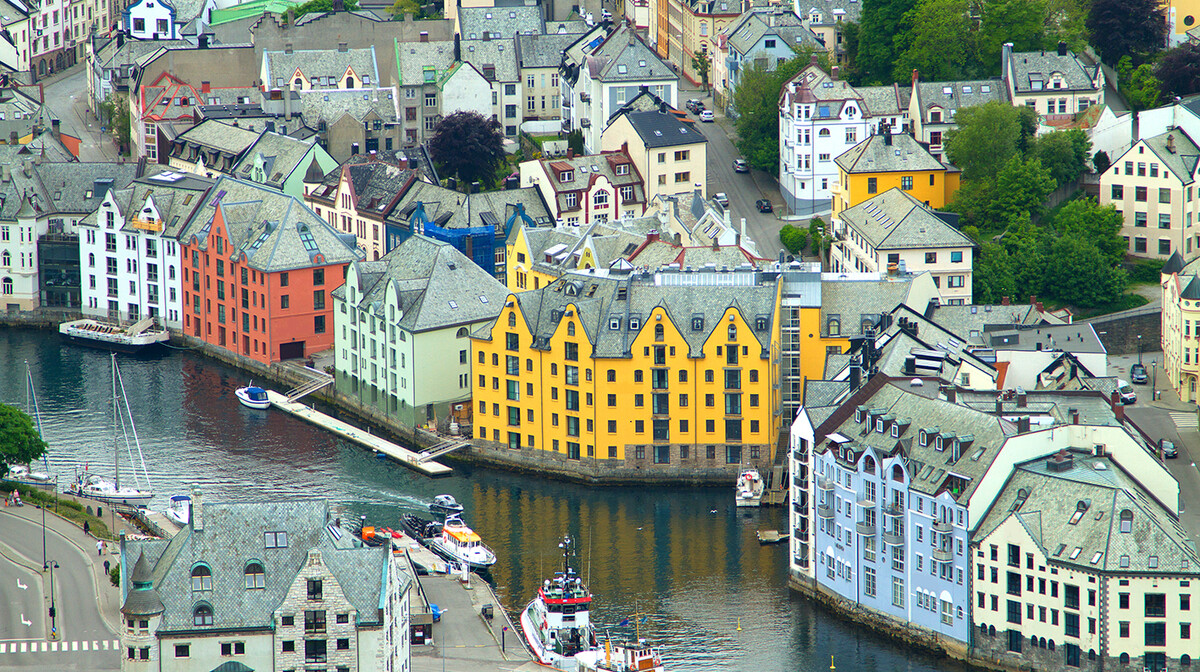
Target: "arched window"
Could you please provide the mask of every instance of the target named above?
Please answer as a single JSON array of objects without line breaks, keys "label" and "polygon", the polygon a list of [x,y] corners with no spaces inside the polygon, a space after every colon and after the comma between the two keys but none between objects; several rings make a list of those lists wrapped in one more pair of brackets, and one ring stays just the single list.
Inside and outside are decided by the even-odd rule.
[{"label": "arched window", "polygon": [[728,341],[737,341],[737,327],[734,325],[730,325],[728,328]]},{"label": "arched window", "polygon": [[516,327],[516,319],[515,312],[510,312],[508,316],[508,327]]},{"label": "arched window", "polygon": [[994,637],[995,635],[995,627],[996,626],[992,625],[988,627],[988,632],[989,636]]},{"label": "arched window", "polygon": [[468,329],[465,326],[457,330],[456,337],[459,338],[464,338],[468,337],[469,333]]},{"label": "arched window", "polygon": [[1031,648],[1038,648],[1038,638],[1035,634],[1034,636],[1031,636],[1031,643],[1030,641]]},{"label": "arched window", "polygon": [[1120,517],[1120,533],[1130,533],[1132,529],[1133,513],[1130,509],[1121,510]]},{"label": "arched window", "polygon": [[904,478],[904,472],[902,467],[898,463],[892,467],[892,480],[903,483]]},{"label": "arched window", "polygon": [[1189,654],[1183,654],[1180,659],[1180,663],[1182,667],[1191,667],[1191,659]]},{"label": "arched window", "polygon": [[1055,651],[1055,644],[1054,640],[1050,639],[1048,643],[1048,648],[1051,652]]},{"label": "arched window", "polygon": [[89,264],[88,262],[89,267],[94,267],[95,265],[95,257],[94,253],[89,253],[88,257],[89,259]]},{"label": "arched window", "polygon": [[0,266],[4,266],[7,267],[11,265],[11,254],[6,250],[0,253]]},{"label": "arched window", "polygon": [[830,135],[830,130],[827,128],[821,128],[818,134],[819,137],[829,137]]},{"label": "arched window", "polygon": [[1124,665],[1128,665],[1130,661],[1130,657],[1128,653],[1121,653],[1119,658],[1120,664]]},{"label": "arched window", "polygon": [[1090,649],[1088,653],[1088,657],[1089,661],[1094,661],[1096,658],[1096,653],[1095,649]]},{"label": "arched window", "polygon": [[13,294],[13,281],[10,277],[6,277],[0,280],[0,294],[5,295],[9,295]]},{"label": "arched window", "polygon": [[198,603],[193,610],[193,619],[194,625],[201,626],[209,626],[213,625],[213,611],[211,606],[206,603]]},{"label": "arched window", "polygon": [[871,456],[867,455],[864,460],[864,472],[868,474],[875,474],[876,468],[875,460]]},{"label": "arched window", "polygon": [[655,324],[655,340],[660,341],[664,340],[665,332],[663,324]]},{"label": "arched window", "polygon": [[193,591],[199,591],[212,590],[212,580],[211,571],[209,567],[205,565],[198,565],[193,568],[191,575]]},{"label": "arched window", "polygon": [[252,562],[245,567],[245,587],[248,589],[265,589],[265,574],[263,566],[256,562]]},{"label": "arched window", "polygon": [[576,331],[575,330],[575,325],[573,322],[569,322],[567,326],[567,335],[572,337],[575,336]]},{"label": "arched window", "polygon": [[346,82],[345,89],[351,89],[355,88],[355,79],[352,77],[347,77]]}]

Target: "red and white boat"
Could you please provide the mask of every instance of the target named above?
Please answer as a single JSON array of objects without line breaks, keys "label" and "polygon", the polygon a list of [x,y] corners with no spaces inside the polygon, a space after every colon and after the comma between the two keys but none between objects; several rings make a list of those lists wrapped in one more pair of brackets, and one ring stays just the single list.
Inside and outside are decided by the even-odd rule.
[{"label": "red and white boat", "polygon": [[569,565],[571,538],[565,537],[559,545],[563,550],[563,568],[550,579],[544,581],[537,594],[521,614],[520,621],[525,639],[538,662],[544,665],[559,667],[574,665],[572,660],[578,654],[597,649],[597,642],[590,618],[591,593]]}]

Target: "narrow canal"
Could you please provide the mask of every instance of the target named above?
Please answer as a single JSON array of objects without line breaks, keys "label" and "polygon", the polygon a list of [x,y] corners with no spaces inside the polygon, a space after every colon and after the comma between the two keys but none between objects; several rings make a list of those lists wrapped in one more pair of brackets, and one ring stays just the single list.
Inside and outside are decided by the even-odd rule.
[{"label": "narrow canal", "polygon": [[[661,648],[670,669],[766,672],[829,670],[831,657],[841,671],[951,670],[957,667],[903,650],[836,619],[786,589],[785,546],[760,547],[754,531],[787,527],[782,508],[740,513],[733,506],[732,488],[595,488],[453,464],[457,474],[434,482],[277,411],[253,411],[237,404],[232,391],[246,382],[244,374],[188,352],[178,351],[158,360],[119,359],[156,505],[199,482],[209,502],[324,497],[344,516],[365,515],[374,524],[395,527],[402,512],[423,511],[434,495],[448,491],[467,507],[466,518],[500,558],[492,574],[507,609],[519,610],[559,560],[557,542],[565,532],[578,539],[579,567],[596,596],[594,618],[617,636],[619,622],[637,612],[646,615],[641,633]],[[51,469],[64,483],[84,464],[111,475],[114,450],[109,359],[106,353],[61,344],[51,332],[0,329],[0,401],[24,405],[24,361],[29,362],[38,396]],[[130,457],[121,449],[123,479],[130,476]]]}]

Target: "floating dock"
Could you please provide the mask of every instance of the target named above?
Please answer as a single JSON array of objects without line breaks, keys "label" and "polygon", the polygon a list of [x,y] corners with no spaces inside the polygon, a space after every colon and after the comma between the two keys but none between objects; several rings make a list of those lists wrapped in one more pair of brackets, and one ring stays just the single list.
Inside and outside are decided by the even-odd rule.
[{"label": "floating dock", "polygon": [[386,455],[405,466],[430,476],[445,476],[453,473],[450,468],[435,461],[422,459],[422,455],[402,447],[354,426],[320,412],[299,402],[289,400],[286,395],[267,389],[268,398],[273,406],[349,440]]},{"label": "floating dock", "polygon": [[760,530],[756,532],[760,545],[774,544],[781,543],[788,540],[790,535],[786,534],[780,534],[778,530]]}]

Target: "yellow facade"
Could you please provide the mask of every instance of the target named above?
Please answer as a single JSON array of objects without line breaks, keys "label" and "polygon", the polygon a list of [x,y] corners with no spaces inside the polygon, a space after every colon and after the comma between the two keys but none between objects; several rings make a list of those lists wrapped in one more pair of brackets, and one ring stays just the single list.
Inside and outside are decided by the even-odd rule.
[{"label": "yellow facade", "polygon": [[766,355],[752,325],[761,316],[743,315],[735,305],[726,306],[719,319],[709,318],[701,357],[691,357],[682,330],[693,327],[686,314],[675,319],[661,303],[646,314],[629,347],[630,357],[594,357],[590,329],[606,329],[609,325],[583,324],[575,303],[567,303],[547,345],[532,348],[532,333],[516,295],[511,295],[489,338],[472,338],[476,441],[490,441],[513,448],[547,451],[572,459],[619,460],[627,465],[639,462],[676,465],[689,461],[712,466],[750,463],[764,468],[774,462],[774,449],[783,425],[777,363],[780,354],[779,285],[775,283],[746,291],[773,291],[775,311],[770,316],[769,347]]},{"label": "yellow facade", "polygon": [[[856,205],[872,197],[893,188],[903,189],[932,209],[943,208],[952,201],[960,185],[960,173],[956,171],[942,170],[879,172],[857,171],[851,174],[840,168],[838,183],[832,191],[833,218],[843,210]],[[905,180],[911,180],[911,188],[903,188],[910,183]]]},{"label": "yellow facade", "polygon": [[518,292],[537,289],[546,286],[558,277],[541,271],[536,268],[524,230],[523,224],[512,237],[506,246],[507,286],[510,291]]},{"label": "yellow facade", "polygon": [[1200,398],[1197,390],[1200,379],[1200,291],[1200,287],[1191,287],[1195,279],[1194,270],[1189,267],[1176,271],[1165,266],[1161,284],[1162,290],[1161,347],[1163,354],[1160,374],[1165,376],[1182,401],[1193,402]]}]

